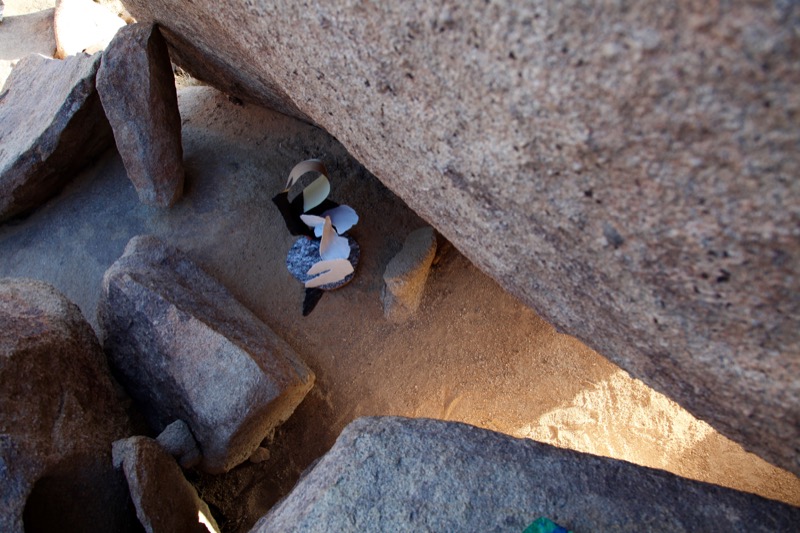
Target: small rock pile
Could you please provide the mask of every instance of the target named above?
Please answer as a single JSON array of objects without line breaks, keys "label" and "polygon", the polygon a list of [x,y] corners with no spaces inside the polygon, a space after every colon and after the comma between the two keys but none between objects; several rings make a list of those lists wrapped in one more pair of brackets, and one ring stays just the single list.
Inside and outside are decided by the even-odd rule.
[{"label": "small rock pile", "polygon": [[[61,519],[73,530],[128,531],[133,511],[125,494],[125,478],[140,522],[147,531],[220,531],[212,515],[180,470],[196,467],[210,473],[223,473],[252,457],[259,462],[269,452],[260,445],[289,417],[314,384],[314,374],[280,338],[237,301],[223,286],[193,263],[186,255],[151,236],[132,238],[123,255],[105,274],[99,314],[105,352],[77,307],[49,285],[34,280],[0,279],[0,530],[18,533],[35,525],[51,526]],[[124,408],[126,399],[111,375],[106,361],[157,437],[131,436],[133,429]],[[99,488],[100,496],[79,487]]]},{"label": "small rock pile", "polygon": [[[0,222],[28,213],[59,192],[78,170],[96,158],[115,141],[129,175],[143,204],[165,207],[174,204],[182,195],[184,178],[180,123],[173,73],[166,45],[156,25],[123,25],[104,52],[87,55],[79,43],[65,52],[66,60],[52,60],[36,54],[23,59],[14,68],[0,94],[0,134],[4,148],[0,153]],[[74,6],[65,0],[56,11],[56,19],[62,11],[70,13]],[[86,0],[93,8],[108,11]]]}]

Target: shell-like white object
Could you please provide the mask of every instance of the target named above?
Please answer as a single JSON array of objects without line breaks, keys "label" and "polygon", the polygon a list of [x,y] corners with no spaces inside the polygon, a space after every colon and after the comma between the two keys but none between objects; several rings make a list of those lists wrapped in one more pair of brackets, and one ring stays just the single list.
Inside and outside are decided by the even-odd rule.
[{"label": "shell-like white object", "polygon": [[309,269],[308,275],[320,274],[320,275],[307,281],[304,286],[307,288],[313,288],[339,282],[355,271],[352,265],[347,259],[334,259],[316,263]]},{"label": "shell-like white object", "polygon": [[339,236],[333,228],[330,217],[326,217],[323,225],[322,238],[320,244],[320,256],[323,261],[338,259],[348,259],[350,252],[350,246],[347,238]]}]

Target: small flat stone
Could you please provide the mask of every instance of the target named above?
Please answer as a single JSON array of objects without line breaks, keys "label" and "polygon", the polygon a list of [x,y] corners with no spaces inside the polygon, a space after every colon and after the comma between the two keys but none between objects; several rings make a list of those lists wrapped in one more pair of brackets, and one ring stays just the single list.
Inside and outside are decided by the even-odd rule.
[{"label": "small flat stone", "polygon": [[437,249],[436,234],[432,227],[425,227],[416,230],[409,234],[400,252],[390,261],[385,270],[383,277],[385,284],[383,295],[384,314],[390,321],[401,322],[411,317],[419,307],[429,273]]},{"label": "small flat stone", "polygon": [[[286,264],[290,273],[303,284],[314,277],[307,275],[308,270],[315,264],[320,261],[320,240],[305,237],[301,237],[297,239],[287,255]],[[348,259],[355,271],[339,282],[323,285],[319,288],[323,290],[332,290],[340,288],[347,284],[353,279],[360,257],[360,248],[357,242],[350,236],[346,236],[350,245],[350,253]]]},{"label": "small flat stone", "polygon": [[195,439],[186,423],[181,420],[176,420],[170,424],[160,433],[156,439],[165,451],[171,455],[178,461],[182,468],[188,469],[196,466],[200,463],[202,456]]}]

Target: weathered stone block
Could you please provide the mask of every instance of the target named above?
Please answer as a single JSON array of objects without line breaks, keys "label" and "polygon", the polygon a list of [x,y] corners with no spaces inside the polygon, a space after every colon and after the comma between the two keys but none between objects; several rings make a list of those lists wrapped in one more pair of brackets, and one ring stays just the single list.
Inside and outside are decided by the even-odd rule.
[{"label": "weathered stone block", "polygon": [[383,294],[384,315],[391,321],[401,322],[411,317],[417,310],[421,302],[425,286],[436,251],[437,244],[435,231],[430,227],[425,227],[416,230],[409,234],[400,252],[388,263],[383,276],[385,284]]},{"label": "weathered stone block", "polygon": [[77,171],[111,145],[112,135],[95,88],[95,77],[100,61],[100,55],[90,57],[82,54],[60,61],[34,55],[22,59],[12,71],[0,95],[0,214],[0,221],[28,212],[56,194]]},{"label": "weathered stone block", "polygon": [[120,30],[103,55],[103,60],[97,76],[97,85],[102,103],[113,130],[115,141],[129,177],[133,183],[142,202],[148,205],[167,207],[172,205],[183,195],[184,175],[181,124],[174,78],[166,43],[155,25],[133,24]]},{"label": "weathered stone block", "polygon": [[127,434],[129,421],[120,405],[121,399],[112,382],[104,354],[92,330],[76,306],[50,285],[36,280],[0,278],[0,530],[9,533],[29,531],[133,531],[129,524],[133,516],[122,477],[115,473],[111,463],[111,442]]},{"label": "weathered stone block", "polygon": [[103,293],[98,309],[98,321],[103,334],[104,347],[121,382],[139,405],[152,426],[159,431],[177,419],[185,421],[199,445],[203,457],[200,467],[211,473],[223,472],[247,460],[263,439],[288,418],[313,385],[314,375],[287,344],[243,306],[217,281],[202,270],[184,254],[151,236],[139,236],[130,241],[123,256],[108,269],[103,280]]},{"label": "weathered stone block", "polygon": [[573,531],[608,531],[621,532],[666,531],[675,532],[792,531],[800,519],[800,509],[753,495],[678,477],[666,472],[608,458],[579,453],[462,424],[432,420],[386,417],[359,419],[347,426],[331,450],[302,478],[292,492],[255,525],[251,533],[281,531],[520,531],[542,515]]},{"label": "weathered stone block", "polygon": [[170,455],[155,440],[141,436],[136,436],[114,442],[113,447],[113,456],[114,466],[123,469],[139,520],[147,533],[219,533],[219,528],[207,505],[198,495],[195,489],[185,478],[181,470]]}]

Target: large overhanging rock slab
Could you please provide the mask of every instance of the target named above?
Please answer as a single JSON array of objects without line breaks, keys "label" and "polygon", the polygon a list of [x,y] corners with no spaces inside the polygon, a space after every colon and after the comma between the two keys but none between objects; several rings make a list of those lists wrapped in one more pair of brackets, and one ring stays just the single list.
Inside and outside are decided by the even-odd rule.
[{"label": "large overhanging rock slab", "polygon": [[800,125],[800,51],[796,31],[799,16],[795,4],[738,0],[714,7],[653,1],[625,3],[545,2],[379,2],[375,3],[258,1],[248,4],[167,0],[125,0],[136,20],[159,23],[176,56],[190,72],[236,95],[308,119],[328,130],[358,159],[484,271],[558,327],[574,335],[754,452],[800,474],[800,322]]},{"label": "large overhanging rock slab", "polygon": [[98,308],[98,320],[103,336],[103,345],[122,384],[138,403],[153,428],[159,432],[176,420],[184,420],[196,439],[203,457],[199,467],[211,473],[225,472],[248,459],[270,433],[291,415],[313,385],[314,375],[285,342],[241,304],[216,280],[202,270],[183,253],[152,236],[141,236],[131,239],[122,257],[109,268],[103,279],[103,292]]},{"label": "large overhanging rock slab", "polygon": [[112,135],[95,88],[95,75],[100,63],[100,55],[89,56],[80,54],[61,61],[34,55],[22,59],[13,70],[0,94],[0,221],[28,212],[56,194],[77,171],[111,145]]},{"label": "large overhanging rock slab", "polygon": [[135,518],[122,477],[114,471],[111,461],[111,443],[127,434],[128,424],[119,395],[112,382],[105,356],[92,330],[77,307],[50,285],[35,280],[7,278],[0,280],[0,530],[9,533],[28,531],[135,531],[130,525]]},{"label": "large overhanging rock slab", "polygon": [[542,515],[573,531],[611,531],[620,532],[665,531],[675,532],[792,531],[800,519],[800,509],[752,495],[682,478],[666,472],[524,440],[462,424],[422,419],[382,418],[362,418],[347,426],[332,449],[305,475],[289,495],[256,524],[251,533],[279,531],[521,531]]}]

